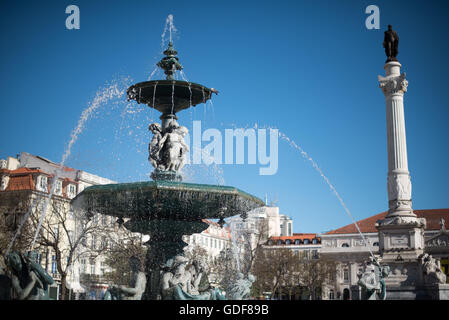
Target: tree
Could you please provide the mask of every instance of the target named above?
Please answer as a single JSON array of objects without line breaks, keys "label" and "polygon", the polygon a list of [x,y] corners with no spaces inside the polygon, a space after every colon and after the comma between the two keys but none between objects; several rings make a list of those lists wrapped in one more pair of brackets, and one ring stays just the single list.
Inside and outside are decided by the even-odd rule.
[{"label": "tree", "polygon": [[109,233],[108,243],[110,244],[105,251],[105,262],[112,270],[104,274],[105,279],[111,284],[120,285],[128,285],[132,279],[132,274],[129,263],[130,257],[137,257],[141,263],[140,268],[143,270],[145,266],[145,260],[147,248],[143,245],[141,236],[138,236],[127,231],[123,230],[120,234],[120,240],[117,239],[117,233]]},{"label": "tree", "polygon": [[324,259],[308,259],[304,256],[303,256],[300,263],[298,273],[299,271],[301,285],[307,288],[308,293],[310,299],[314,300],[318,298],[318,292],[321,292],[322,288],[327,285],[330,285],[335,275],[336,271],[336,263],[330,260]]},{"label": "tree", "polygon": [[[21,238],[25,239],[31,249],[35,249],[40,252],[45,252],[46,260],[45,265],[49,265],[49,259],[50,249],[53,254],[52,263],[56,263],[56,270],[60,276],[61,288],[61,299],[64,300],[68,298],[67,293],[67,278],[75,261],[78,261],[80,257],[87,254],[97,256],[103,252],[104,247],[88,246],[85,243],[86,237],[97,234],[104,234],[108,232],[107,228],[100,224],[99,218],[83,211],[73,211],[69,200],[58,196],[54,196],[50,201],[47,197],[38,198],[37,203],[34,208],[28,219],[29,227],[22,231]],[[34,244],[35,248],[31,248]]]},{"label": "tree", "polygon": [[298,277],[294,277],[299,266],[300,258],[292,250],[285,248],[270,249],[266,248],[261,248],[257,253],[252,271],[256,278],[256,280],[253,286],[253,291],[260,296],[265,292],[270,292],[270,298],[274,297],[277,292],[280,295],[285,288],[293,283],[297,282]]}]

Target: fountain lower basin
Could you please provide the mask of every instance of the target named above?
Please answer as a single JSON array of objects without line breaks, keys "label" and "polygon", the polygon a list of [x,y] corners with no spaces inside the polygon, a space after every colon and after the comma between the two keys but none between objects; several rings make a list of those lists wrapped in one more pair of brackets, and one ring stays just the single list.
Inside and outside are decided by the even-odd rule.
[{"label": "fountain lower basin", "polygon": [[234,187],[215,185],[198,184],[169,181],[149,181],[147,182],[127,183],[91,186],[82,191],[72,202],[75,208],[81,208],[88,212],[109,215],[119,218],[128,218],[142,220],[153,220],[157,219],[191,221],[197,221],[203,219],[225,218],[236,215],[245,215],[248,211],[264,205],[263,201]]}]

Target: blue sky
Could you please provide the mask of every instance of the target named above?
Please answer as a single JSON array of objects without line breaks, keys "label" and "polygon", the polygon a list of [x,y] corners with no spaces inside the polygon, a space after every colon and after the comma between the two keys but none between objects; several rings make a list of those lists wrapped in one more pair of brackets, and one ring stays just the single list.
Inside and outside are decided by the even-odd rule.
[{"label": "blue sky", "polygon": [[[358,0],[322,1],[99,1],[19,1],[5,0],[0,2],[0,38],[1,46],[0,73],[1,136],[0,159],[24,151],[60,161],[80,116],[98,92],[112,83],[129,84],[147,80],[161,56],[161,37],[167,16],[172,13],[177,31],[172,37],[188,80],[220,90],[211,103],[178,113],[179,122],[191,129],[193,120],[201,120],[203,129],[216,128],[223,132],[227,128],[274,127],[293,140],[314,159],[342,197],[356,220],[387,210],[387,156],[384,96],[378,86],[377,75],[384,73],[383,32],[390,23],[400,36],[399,59],[409,82],[408,92],[404,95],[409,168],[412,179],[413,208],[418,209],[449,208],[448,94],[449,78],[448,4],[444,1],[364,1]],[[275,176],[259,176],[259,165],[186,166],[191,180],[200,183],[217,183],[221,181],[260,197],[278,201],[281,212],[294,218],[294,232],[323,232],[351,223],[351,219],[314,167],[285,141],[279,140],[279,169]],[[147,129],[148,123],[159,119],[156,111],[121,99],[100,106],[89,120],[72,149],[67,165],[123,182],[146,180],[151,167],[147,160],[147,145],[151,137]],[[71,4],[79,5],[81,21],[80,30],[67,30],[65,8]],[[365,8],[372,3],[380,8],[380,30],[367,30]],[[160,71],[152,79],[162,79]]]}]

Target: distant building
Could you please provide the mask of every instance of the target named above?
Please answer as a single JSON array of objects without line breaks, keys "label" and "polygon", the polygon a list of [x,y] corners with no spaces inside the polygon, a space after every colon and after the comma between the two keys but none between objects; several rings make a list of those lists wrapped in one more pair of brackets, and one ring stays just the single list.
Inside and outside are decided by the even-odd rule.
[{"label": "distant building", "polygon": [[192,250],[197,246],[200,248],[204,249],[209,260],[212,260],[219,256],[221,252],[231,246],[231,235],[230,231],[228,227],[222,227],[217,223],[206,219],[201,220],[209,225],[209,226],[206,230],[200,233],[195,234],[187,236],[184,236],[184,241],[188,243],[189,245],[187,249]]},{"label": "distant building", "polygon": [[321,247],[321,238],[316,235],[318,234],[310,233],[294,233],[293,235],[289,236],[270,237],[267,242],[264,248],[269,249],[275,249],[286,248],[291,250],[295,252],[301,253],[305,258],[310,259],[319,259],[319,254]]},{"label": "distant building", "polygon": [[[356,222],[366,241],[366,244],[353,223],[335,230],[320,235],[322,243],[322,247],[320,251],[320,255],[338,262],[338,270],[335,282],[335,293],[334,297],[338,299],[358,299],[358,297],[352,296],[352,290],[357,284],[360,275],[364,269],[364,264],[369,258],[371,254],[370,251],[374,254],[379,254],[379,242],[378,233],[375,225],[377,220],[384,219],[388,212],[384,212]],[[420,218],[426,218],[426,227],[424,231],[425,243],[425,252],[429,253],[435,258],[440,260],[441,268],[449,278],[449,241],[443,239],[449,239],[447,230],[449,226],[449,209],[431,209],[427,210],[414,210],[414,213]],[[391,270],[395,273],[404,273],[404,277],[407,270]],[[398,259],[400,259],[400,252],[398,252]]]}]

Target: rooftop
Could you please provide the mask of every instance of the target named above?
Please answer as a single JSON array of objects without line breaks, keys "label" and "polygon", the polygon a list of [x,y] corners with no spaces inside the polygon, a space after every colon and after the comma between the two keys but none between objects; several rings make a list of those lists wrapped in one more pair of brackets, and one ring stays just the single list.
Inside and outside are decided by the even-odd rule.
[{"label": "rooftop", "polygon": [[[445,221],[445,228],[448,229],[449,227],[449,209],[426,209],[424,210],[414,210],[414,213],[420,218],[426,218],[426,226],[425,230],[429,231],[432,230],[440,230],[440,221],[442,217]],[[388,212],[383,212],[356,222],[362,233],[377,233],[377,230],[375,226],[376,221],[379,220],[384,219]],[[358,232],[354,224],[350,224],[343,227],[325,233],[325,235],[340,234],[354,234]]]}]

